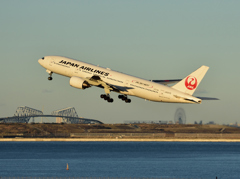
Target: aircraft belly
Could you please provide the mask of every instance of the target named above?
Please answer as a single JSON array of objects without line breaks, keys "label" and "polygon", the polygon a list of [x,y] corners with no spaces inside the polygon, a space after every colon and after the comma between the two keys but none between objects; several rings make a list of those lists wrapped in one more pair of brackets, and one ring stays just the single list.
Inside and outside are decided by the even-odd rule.
[{"label": "aircraft belly", "polygon": [[147,91],[143,89],[132,89],[130,90],[132,94],[129,95],[132,95],[137,96],[137,97],[152,101],[157,101],[158,94],[154,92]]}]

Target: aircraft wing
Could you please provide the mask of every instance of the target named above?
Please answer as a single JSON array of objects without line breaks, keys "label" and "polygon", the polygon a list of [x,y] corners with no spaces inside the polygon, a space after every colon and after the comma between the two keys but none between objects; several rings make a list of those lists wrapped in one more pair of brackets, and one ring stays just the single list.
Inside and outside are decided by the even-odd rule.
[{"label": "aircraft wing", "polygon": [[166,85],[167,85],[171,84],[176,83],[182,80],[183,79],[175,79],[171,80],[150,80],[150,81],[161,84]]},{"label": "aircraft wing", "polygon": [[103,88],[104,88],[105,91],[108,95],[110,92],[111,91],[119,92],[122,91],[127,91],[129,89],[133,89],[129,87],[119,86],[115,85],[104,82],[99,76],[95,75],[90,78],[86,78],[85,80],[91,85],[96,86]]}]

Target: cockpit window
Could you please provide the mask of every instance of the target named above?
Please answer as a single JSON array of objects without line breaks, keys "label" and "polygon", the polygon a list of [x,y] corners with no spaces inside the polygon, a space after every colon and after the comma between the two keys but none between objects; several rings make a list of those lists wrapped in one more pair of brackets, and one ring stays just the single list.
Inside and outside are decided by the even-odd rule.
[{"label": "cockpit window", "polygon": [[44,57],[41,58],[44,60]]}]

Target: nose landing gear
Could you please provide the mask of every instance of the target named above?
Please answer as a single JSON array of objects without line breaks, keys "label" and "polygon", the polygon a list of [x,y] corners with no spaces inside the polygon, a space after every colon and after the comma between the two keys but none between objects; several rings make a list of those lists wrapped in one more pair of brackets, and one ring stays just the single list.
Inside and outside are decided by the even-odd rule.
[{"label": "nose landing gear", "polygon": [[48,72],[50,76],[49,75],[48,80],[52,81],[50,80],[54,79],[52,77],[53,72],[47,70],[47,72]]}]

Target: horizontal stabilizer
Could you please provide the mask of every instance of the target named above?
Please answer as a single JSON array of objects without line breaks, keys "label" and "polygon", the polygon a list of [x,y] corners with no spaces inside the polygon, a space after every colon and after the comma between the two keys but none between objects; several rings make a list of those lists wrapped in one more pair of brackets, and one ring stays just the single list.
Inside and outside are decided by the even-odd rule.
[{"label": "horizontal stabilizer", "polygon": [[218,98],[206,97],[196,97],[202,100],[220,100]]}]

